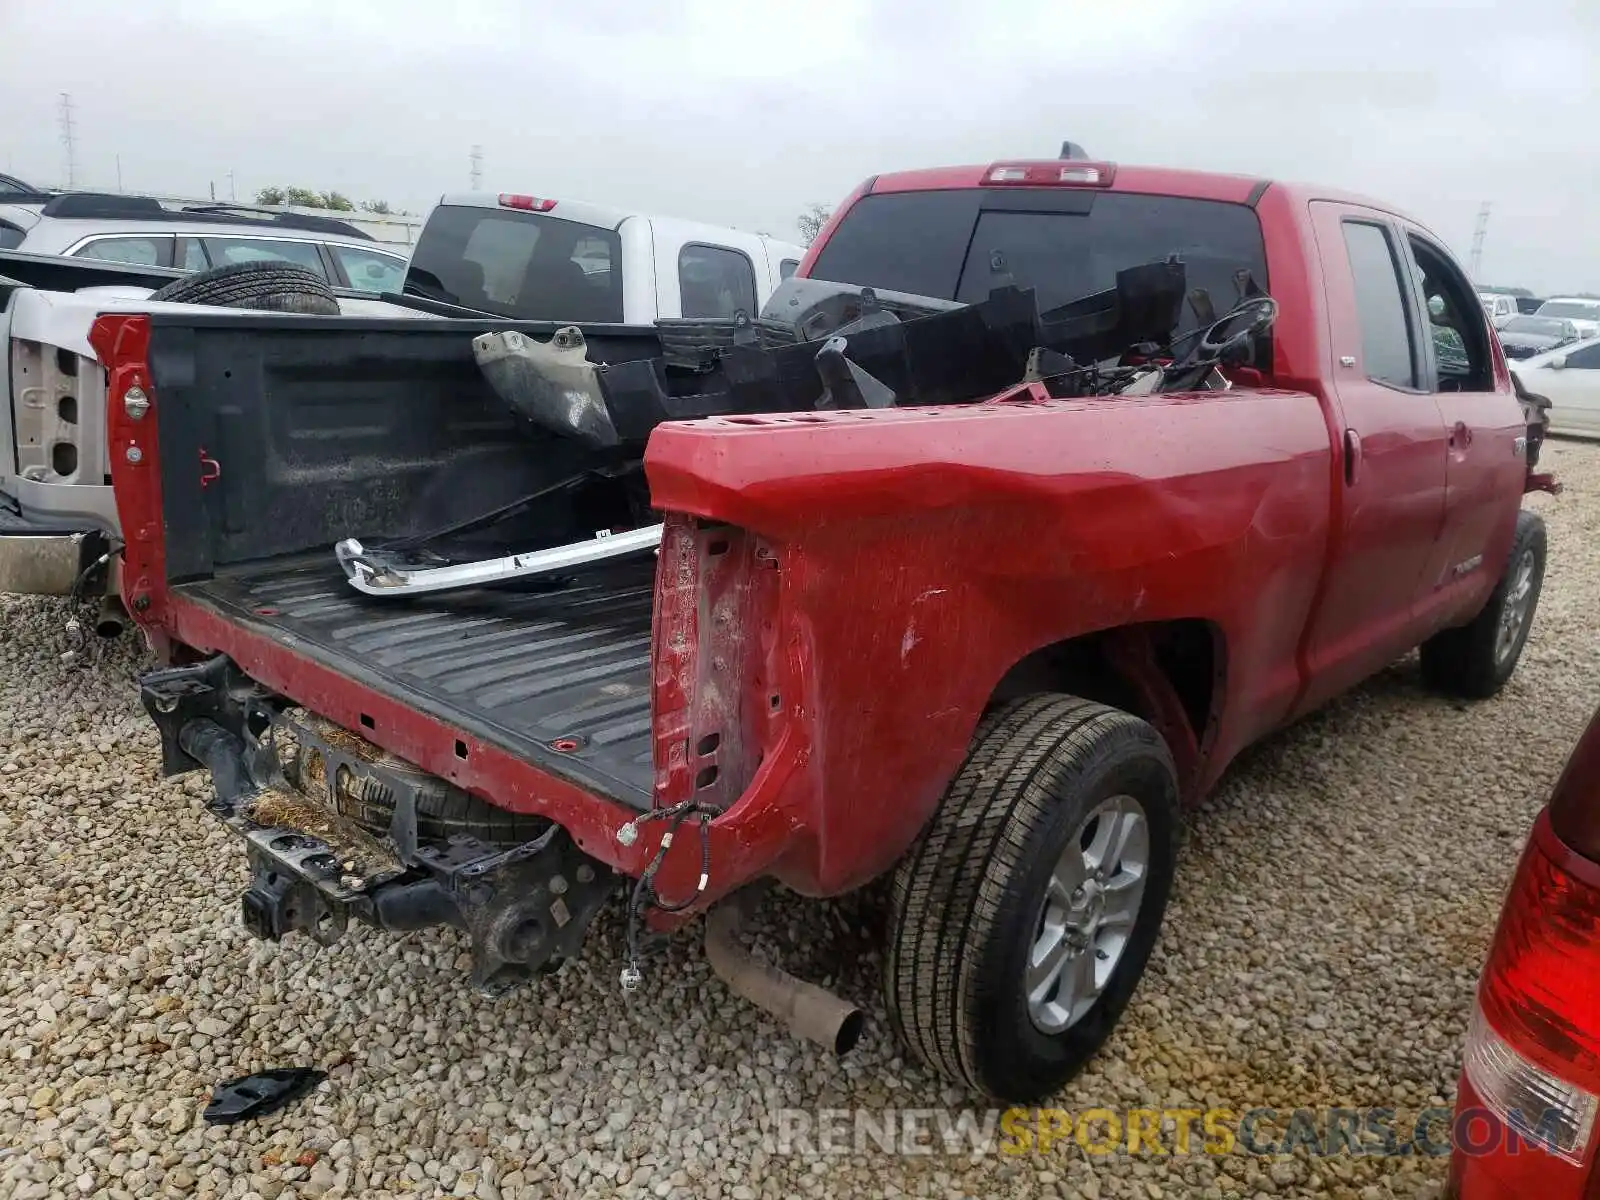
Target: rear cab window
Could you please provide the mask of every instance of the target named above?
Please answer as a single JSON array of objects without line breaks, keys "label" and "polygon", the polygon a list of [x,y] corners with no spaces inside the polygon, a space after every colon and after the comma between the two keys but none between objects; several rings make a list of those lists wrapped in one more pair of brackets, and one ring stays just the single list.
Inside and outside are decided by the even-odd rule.
[{"label": "rear cab window", "polygon": [[[1035,290],[1041,312],[1113,287],[1119,270],[1178,257],[1185,263],[1189,289],[1205,288],[1220,313],[1232,307],[1237,297],[1235,274],[1245,269],[1262,289],[1269,287],[1259,219],[1248,205],[1183,197],[1070,189],[972,188],[866,195],[843,216],[808,272],[813,278],[969,302],[984,300],[994,288],[1010,284]],[[1177,333],[1196,327],[1197,319],[1185,305]]]},{"label": "rear cab window", "polygon": [[405,278],[406,292],[516,319],[621,323],[623,316],[621,237],[617,231],[540,213],[464,205],[441,205],[433,210],[414,249]]}]

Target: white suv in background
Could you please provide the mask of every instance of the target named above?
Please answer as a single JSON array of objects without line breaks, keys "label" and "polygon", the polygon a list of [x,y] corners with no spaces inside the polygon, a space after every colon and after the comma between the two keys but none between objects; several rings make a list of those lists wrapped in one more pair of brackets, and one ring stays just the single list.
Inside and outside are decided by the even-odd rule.
[{"label": "white suv in background", "polygon": [[1600,334],[1600,298],[1586,297],[1554,297],[1545,301],[1537,311],[1537,316],[1559,318],[1569,321],[1577,330],[1581,338],[1590,338]]},{"label": "white suv in background", "polygon": [[199,204],[169,209],[154,198],[92,193],[65,193],[49,196],[9,197],[0,193],[0,248],[196,272],[239,262],[280,260],[309,268],[334,287],[374,293],[400,292],[408,259],[401,248],[385,246],[349,223],[330,218],[229,204]]}]

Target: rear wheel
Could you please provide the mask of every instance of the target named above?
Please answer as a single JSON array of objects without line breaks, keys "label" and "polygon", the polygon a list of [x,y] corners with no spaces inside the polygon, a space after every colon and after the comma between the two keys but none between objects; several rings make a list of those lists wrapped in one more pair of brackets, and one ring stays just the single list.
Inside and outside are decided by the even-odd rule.
[{"label": "rear wheel", "polygon": [[1145,969],[1167,903],[1175,862],[1178,784],[1170,753],[1152,726],[1125,712],[1075,697],[1043,694],[1011,703],[987,718],[927,829],[902,862],[894,879],[884,985],[890,1018],[908,1050],[938,1072],[999,1100],[1025,1102],[1051,1094],[1076,1072],[1109,1036]]},{"label": "rear wheel", "polygon": [[1438,633],[1421,646],[1421,665],[1425,681],[1439,690],[1469,698],[1487,698],[1498,692],[1514,672],[1529,635],[1542,586],[1547,550],[1544,522],[1537,514],[1525,511],[1518,514],[1516,532],[1505,570],[1483,610],[1470,624]]}]

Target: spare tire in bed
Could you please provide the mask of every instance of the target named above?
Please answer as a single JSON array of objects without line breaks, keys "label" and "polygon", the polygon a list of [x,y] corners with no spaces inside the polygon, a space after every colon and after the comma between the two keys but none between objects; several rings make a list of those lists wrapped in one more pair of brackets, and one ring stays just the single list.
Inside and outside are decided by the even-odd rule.
[{"label": "spare tire in bed", "polygon": [[148,299],[311,315],[340,315],[339,303],[330,286],[324,278],[307,268],[287,262],[274,260],[235,263],[195,273],[158,289]]}]

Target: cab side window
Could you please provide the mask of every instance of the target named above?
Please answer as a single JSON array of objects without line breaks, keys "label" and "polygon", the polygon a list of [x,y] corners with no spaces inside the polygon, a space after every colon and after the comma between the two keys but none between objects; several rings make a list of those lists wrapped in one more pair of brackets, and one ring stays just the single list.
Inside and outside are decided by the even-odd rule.
[{"label": "cab side window", "polygon": [[1570,369],[1600,369],[1600,342],[1572,352],[1565,355],[1564,366]]},{"label": "cab side window", "polygon": [[687,318],[727,318],[742,310],[753,318],[757,313],[755,272],[749,258],[737,250],[701,244],[688,244],[681,249],[678,263],[683,316]]},{"label": "cab side window", "polygon": [[1442,392],[1461,391],[1491,391],[1495,388],[1486,320],[1470,286],[1445,253],[1426,240],[1413,234],[1408,239],[1424,304],[1424,315],[1429,327],[1434,363],[1434,390]]}]

